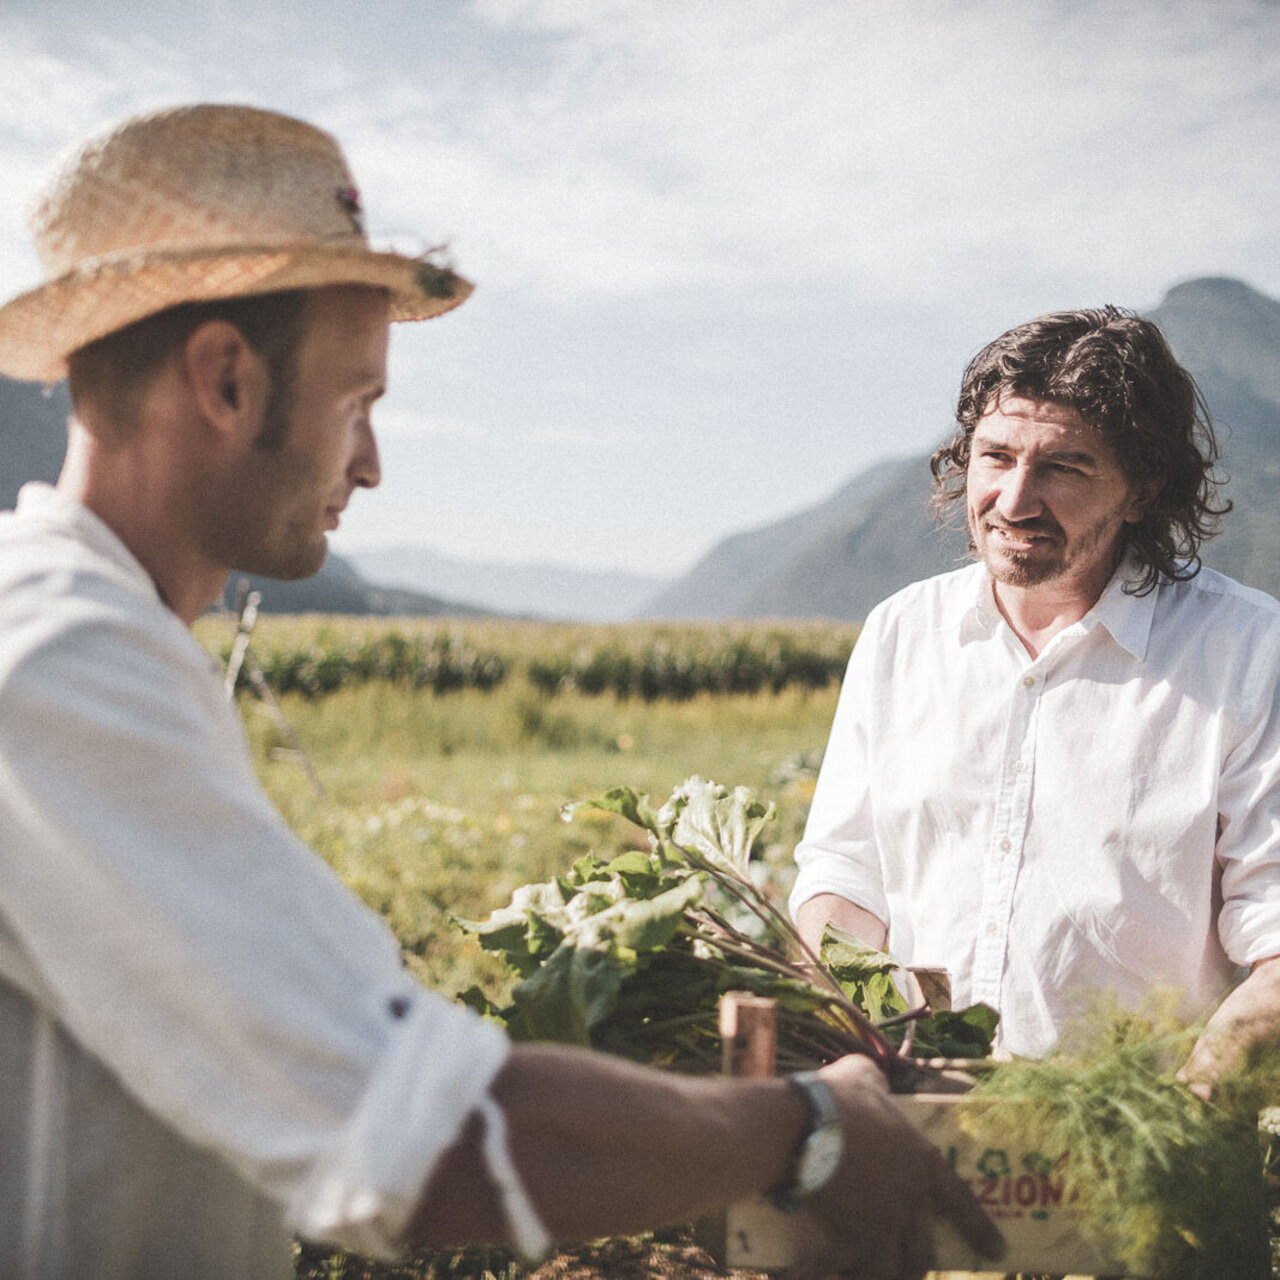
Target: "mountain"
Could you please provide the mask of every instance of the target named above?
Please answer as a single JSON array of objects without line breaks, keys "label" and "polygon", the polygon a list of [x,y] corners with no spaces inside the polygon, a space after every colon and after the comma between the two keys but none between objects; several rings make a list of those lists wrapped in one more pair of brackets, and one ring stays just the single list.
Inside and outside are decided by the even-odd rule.
[{"label": "mountain", "polygon": [[[690,571],[645,604],[643,611],[647,617],[684,617],[727,618],[768,611],[762,605],[756,606],[752,598],[758,589],[767,591],[788,575],[809,546],[824,543],[831,531],[874,509],[875,500],[888,485],[900,481],[913,470],[914,460],[895,459],[881,463],[853,477],[839,491],[817,506],[765,526],[731,536],[720,543]],[[810,582],[808,592],[824,593],[822,582]]]},{"label": "mountain", "polygon": [[[725,539],[687,574],[642,607],[641,616],[653,618],[820,618],[860,620],[877,602],[903,585],[964,563],[967,540],[961,530],[939,530],[928,509],[931,479],[928,454],[880,465],[858,475],[822,503],[785,520]],[[1280,514],[1275,503],[1280,484],[1280,304],[1238,280],[1214,277],[1191,280],[1171,288],[1149,316],[1161,326],[1181,362],[1193,373],[1209,408],[1224,455],[1219,469],[1228,481],[1221,493],[1235,503],[1219,534],[1201,549],[1204,563],[1280,597]]]},{"label": "mountain", "polygon": [[330,551],[319,573],[312,577],[295,580],[279,580],[232,572],[223,601],[230,606],[243,581],[261,594],[260,611],[282,613],[320,613],[401,617],[491,617],[491,611],[471,603],[458,602],[411,590],[385,587],[367,581],[346,558]]},{"label": "mountain", "polygon": [[614,571],[590,571],[543,563],[519,564],[455,559],[418,547],[401,546],[351,553],[347,558],[369,581],[468,600],[503,614],[585,621],[615,621],[630,617],[670,580],[661,577]]},{"label": "mountain", "polygon": [[[58,477],[66,447],[66,423],[71,409],[66,384],[61,382],[47,392],[35,384],[0,379],[0,509],[12,509],[21,485],[32,479],[53,482]],[[260,608],[266,612],[322,612],[411,616],[473,616],[489,612],[476,606],[460,604],[418,592],[378,587],[363,580],[354,568],[340,557],[331,554],[320,572],[310,579],[290,583],[253,577],[250,585],[262,593]],[[241,575],[233,574],[229,593]]]},{"label": "mountain", "polygon": [[0,509],[12,509],[21,486],[29,480],[52,482],[57,479],[65,452],[70,404],[65,382],[59,383],[47,392],[36,384],[16,382],[0,376],[0,429],[3,447],[0,451]]}]

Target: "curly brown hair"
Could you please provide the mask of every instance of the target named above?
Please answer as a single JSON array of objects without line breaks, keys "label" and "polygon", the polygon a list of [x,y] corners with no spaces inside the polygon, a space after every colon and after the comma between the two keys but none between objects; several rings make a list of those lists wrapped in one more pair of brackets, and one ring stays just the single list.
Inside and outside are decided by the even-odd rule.
[{"label": "curly brown hair", "polygon": [[1188,580],[1200,570],[1200,545],[1216,532],[1219,519],[1231,509],[1231,501],[1218,502],[1217,491],[1222,482],[1214,470],[1221,454],[1207,409],[1192,376],[1178,363],[1157,324],[1118,307],[1052,313],[1013,328],[987,345],[971,360],[963,376],[953,437],[932,455],[934,513],[944,518],[963,502],[972,438],[978,420],[1006,395],[1053,402],[1071,408],[1115,449],[1128,481],[1135,486],[1153,485],[1155,493],[1140,522],[1124,526],[1125,549],[1135,553],[1145,573],[1131,589],[1145,595],[1161,580]]}]

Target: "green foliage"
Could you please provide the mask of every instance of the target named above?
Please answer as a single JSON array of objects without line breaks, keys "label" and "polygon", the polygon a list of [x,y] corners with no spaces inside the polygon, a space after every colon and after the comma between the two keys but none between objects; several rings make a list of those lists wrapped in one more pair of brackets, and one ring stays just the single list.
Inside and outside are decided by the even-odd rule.
[{"label": "green foliage", "polygon": [[[765,628],[749,624],[605,626],[468,622],[449,625],[285,616],[259,618],[253,634],[253,653],[274,693],[318,697],[365,682],[382,681],[444,693],[465,689],[494,690],[515,676],[539,697],[576,692],[593,698],[610,692],[619,700],[688,701],[701,696],[777,695],[788,689],[819,691],[839,684],[858,630],[852,626]],[[233,619],[204,619],[198,631],[225,663],[232,645]],[[238,687],[247,688],[248,675],[242,672]]]},{"label": "green foliage", "polygon": [[972,1095],[970,1122],[977,1133],[1031,1141],[1051,1158],[1061,1160],[1067,1195],[1079,1194],[1088,1211],[1087,1228],[1109,1242],[1130,1274],[1180,1280],[1253,1280],[1270,1275],[1263,1159],[1259,1150],[1258,1111],[1280,1086],[1280,1064],[1260,1057],[1219,1086],[1211,1103],[1203,1102],[1175,1079],[1176,1068],[1189,1050],[1193,1034],[1157,1012],[1140,1016],[1101,1009],[1071,1037],[1069,1049],[1040,1060],[1019,1060],[998,1066]]},{"label": "green foliage", "polygon": [[[488,690],[500,685],[507,676],[507,664],[498,653],[482,651],[450,632],[408,636],[395,628],[350,639],[322,630],[300,645],[267,647],[252,654],[274,694],[299,693],[307,697],[321,696],[351,685],[383,681],[442,694],[466,688]],[[249,671],[242,667],[236,688],[250,688]],[[224,664],[230,656],[231,645],[229,641],[221,647]]]},{"label": "green foliage", "polygon": [[[816,1065],[850,1052],[869,1053],[891,1072],[899,1059],[893,1040],[903,1041],[902,1020],[890,1038],[875,1029],[865,1010],[900,1020],[906,1007],[889,976],[893,963],[878,953],[856,952],[854,939],[837,939],[839,968],[823,967],[804,954],[794,927],[750,879],[752,847],[775,811],[743,786],[730,790],[692,776],[659,808],[632,788],[617,787],[596,800],[567,806],[566,816],[594,810],[620,815],[647,832],[651,847],[604,860],[593,855],[579,859],[565,875],[517,889],[509,905],[481,923],[462,922],[487,948],[501,954],[520,978],[507,1007],[497,1010],[478,992],[468,994],[473,1005],[504,1021],[515,1039],[564,1041],[683,1070],[716,1070],[721,1062],[718,1003],[727,991],[744,990],[776,999],[779,1011],[778,1060],[784,1070]],[[934,1056],[965,1046],[985,1054],[996,1022],[989,1009],[947,1015],[947,1025],[922,1016],[916,1042]]]},{"label": "green foliage", "polygon": [[788,687],[822,689],[840,681],[852,647],[851,635],[815,633],[803,636],[776,630],[754,634],[718,635],[686,629],[682,635],[650,634],[638,643],[618,635],[601,644],[533,658],[527,666],[528,681],[544,694],[553,695],[572,689],[591,696],[610,693],[619,698],[687,700],[703,693],[717,695],[777,693]]}]

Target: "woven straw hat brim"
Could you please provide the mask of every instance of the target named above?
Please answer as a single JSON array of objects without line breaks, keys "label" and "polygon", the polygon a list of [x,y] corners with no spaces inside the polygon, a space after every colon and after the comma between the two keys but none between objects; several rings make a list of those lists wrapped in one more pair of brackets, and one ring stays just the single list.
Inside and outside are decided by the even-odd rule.
[{"label": "woven straw hat brim", "polygon": [[425,320],[456,307],[473,292],[471,282],[426,259],[370,250],[358,245],[320,246],[313,239],[302,242],[228,246],[214,250],[204,247],[187,251],[148,250],[118,253],[82,263],[72,271],[17,296],[0,309],[0,372],[16,379],[53,383],[67,376],[67,356],[76,349],[180,302],[207,301],[293,289],[355,283],[388,290],[393,321]]}]

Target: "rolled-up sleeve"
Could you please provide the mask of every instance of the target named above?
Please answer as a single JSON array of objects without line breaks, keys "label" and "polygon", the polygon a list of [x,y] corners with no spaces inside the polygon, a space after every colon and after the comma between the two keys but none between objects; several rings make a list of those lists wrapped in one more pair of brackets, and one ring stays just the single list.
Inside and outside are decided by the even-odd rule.
[{"label": "rolled-up sleeve", "polygon": [[1226,719],[1230,740],[1219,783],[1219,836],[1216,849],[1222,898],[1218,921],[1219,939],[1226,954],[1236,965],[1247,966],[1280,954],[1280,687],[1276,686],[1280,665],[1280,628],[1271,627],[1248,648],[1249,660],[1229,703]]},{"label": "rolled-up sleeve", "polygon": [[394,936],[283,823],[256,782],[239,723],[199,645],[163,610],[139,617],[109,601],[78,606],[74,620],[45,615],[30,624],[44,631],[0,672],[0,915],[52,1012],[82,1046],[106,1066],[145,1108],[188,1141],[217,1153],[247,1181],[277,1201],[288,1223],[301,1233],[377,1255],[393,1254],[426,1180],[507,1057],[507,1039],[497,1027],[421,987],[405,972]]},{"label": "rolled-up sleeve", "polygon": [[878,615],[873,613],[857,640],[847,668],[802,841],[794,851],[798,869],[789,904],[792,916],[806,900],[823,893],[835,893],[888,922],[888,910],[874,830],[874,816],[870,783],[869,722],[873,714],[875,689],[872,672],[876,657]]}]

